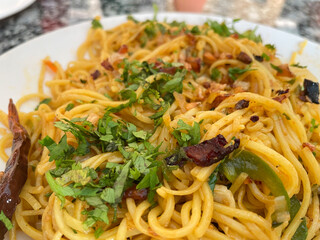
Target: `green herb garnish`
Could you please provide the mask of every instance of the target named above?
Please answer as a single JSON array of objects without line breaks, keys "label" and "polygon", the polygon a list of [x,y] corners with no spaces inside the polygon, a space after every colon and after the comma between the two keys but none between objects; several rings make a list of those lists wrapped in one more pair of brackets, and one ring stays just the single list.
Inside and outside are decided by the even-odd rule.
[{"label": "green herb garnish", "polygon": [[307,66],[303,66],[298,63],[293,64],[289,65],[291,66],[299,68],[307,68]]},{"label": "green herb garnish", "polygon": [[270,62],[271,67],[279,73],[282,73],[284,71],[282,69],[275,65],[271,63]]},{"label": "green herb garnish", "polygon": [[65,111],[69,111],[74,108],[74,104],[72,103],[70,103],[66,106]]},{"label": "green herb garnish", "polygon": [[93,19],[91,23],[91,27],[94,29],[103,28],[103,27],[99,20],[95,18],[96,19]]},{"label": "green herb garnish", "polygon": [[210,77],[213,81],[217,81],[221,74],[221,73],[217,68],[213,68],[215,69],[212,69]]},{"label": "green herb garnish", "polygon": [[200,131],[200,125],[198,122],[194,122],[193,126],[191,126],[185,123],[183,120],[179,119],[178,121],[178,125],[179,127],[174,130],[172,134],[177,140],[179,144],[180,147],[185,147],[191,145],[195,145],[199,143],[200,141],[201,136]]},{"label": "green herb garnish", "polygon": [[283,113],[283,114],[287,120],[291,120],[291,118],[285,113]]},{"label": "green herb garnish", "polygon": [[316,124],[316,121],[313,117],[311,121],[311,126],[309,130],[311,132],[315,131],[313,130],[316,129],[319,127],[319,124]]},{"label": "green herb garnish", "polygon": [[276,48],[274,44],[266,44],[265,47],[272,51],[276,50]]},{"label": "green herb garnish", "polygon": [[270,58],[266,53],[262,53],[262,55],[260,56],[262,56],[264,60],[269,61],[270,59]]},{"label": "green herb garnish", "polygon": [[228,74],[230,78],[234,81],[239,77],[237,76],[239,76],[245,73],[245,72],[254,70],[256,69],[251,69],[251,68],[250,64],[247,68],[242,69],[237,67],[231,68],[228,69]]},{"label": "green herb garnish", "polygon": [[39,108],[41,104],[49,104],[51,102],[51,98],[46,98],[41,101],[40,102],[36,108],[35,107],[36,112]]}]

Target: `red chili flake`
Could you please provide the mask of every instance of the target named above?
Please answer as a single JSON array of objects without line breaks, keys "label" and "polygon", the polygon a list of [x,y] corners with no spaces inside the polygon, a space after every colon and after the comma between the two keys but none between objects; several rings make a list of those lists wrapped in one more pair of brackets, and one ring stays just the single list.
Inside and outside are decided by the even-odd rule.
[{"label": "red chili flake", "polygon": [[91,75],[93,79],[94,80],[95,80],[101,75],[99,70],[96,70],[96,71],[91,74]]},{"label": "red chili flake", "polygon": [[125,45],[121,45],[118,51],[118,53],[123,54],[127,53],[128,51],[128,46],[124,44]]},{"label": "red chili flake", "polygon": [[113,71],[114,69],[112,65],[111,64],[107,58],[106,60],[105,60],[101,63],[101,67],[102,65],[106,70]]},{"label": "red chili flake", "polygon": [[240,53],[237,57],[238,60],[246,64],[248,64],[252,63],[252,60],[250,56],[244,52],[240,52]]},{"label": "red chili flake", "polygon": [[281,95],[273,98],[273,100],[280,102],[281,104],[282,102],[282,101],[286,99],[288,96],[284,94]]},{"label": "red chili flake", "polygon": [[187,57],[186,62],[190,64],[193,71],[198,72],[200,72],[201,64],[201,59],[199,58],[191,57]]},{"label": "red chili flake", "polygon": [[237,33],[233,33],[235,34],[232,34],[229,36],[235,39],[239,39],[239,34]]},{"label": "red chili flake", "polygon": [[237,110],[243,109],[248,107],[249,105],[249,101],[242,99],[244,100],[240,100],[240,101],[236,103],[235,108]]},{"label": "red chili flake", "polygon": [[250,119],[252,122],[256,122],[259,121],[259,116],[255,115],[253,116],[251,116]]},{"label": "red chili flake", "polygon": [[311,152],[313,152],[317,149],[316,148],[313,144],[305,142],[302,144],[302,146],[303,148],[308,147],[309,148]]},{"label": "red chili flake", "polygon": [[203,60],[206,64],[210,64],[210,65],[218,59],[213,55],[213,54],[209,52],[205,52],[203,55]]},{"label": "red chili flake", "polygon": [[123,199],[129,198],[133,198],[135,200],[143,200],[147,199],[148,191],[148,190],[144,188],[145,189],[136,189],[136,185],[133,186],[129,188],[124,192]]},{"label": "red chili flake", "polygon": [[224,94],[226,95],[220,95],[216,97],[212,104],[212,106],[211,110],[213,110],[220,105],[221,102],[232,95],[228,94]]},{"label": "red chili flake", "polygon": [[245,184],[249,184],[252,183],[252,179],[251,181],[250,177],[247,177],[244,181],[243,183]]},{"label": "red chili flake", "polygon": [[219,56],[219,59],[233,59],[233,55],[232,54],[223,52],[223,54],[222,52]]},{"label": "red chili flake", "polygon": [[308,100],[306,96],[302,94],[299,96],[298,97],[299,99],[304,102],[308,102]]},{"label": "red chili flake", "polygon": [[168,74],[173,75],[176,73],[177,69],[177,67],[161,67],[160,69],[159,67],[159,72],[163,72]]},{"label": "red chili flake", "polygon": [[289,92],[289,89],[285,89],[287,90],[278,90],[277,89],[276,94],[280,95],[285,94]]},{"label": "red chili flake", "polygon": [[282,71],[277,71],[277,76],[288,77],[292,78],[296,76],[290,71],[288,64],[282,64],[277,67]]},{"label": "red chili flake", "polygon": [[209,166],[219,161],[239,147],[240,143],[240,139],[235,139],[233,145],[229,145],[228,147],[224,148],[225,145],[227,145],[227,142],[223,135],[220,134],[215,137],[209,140],[207,140],[199,144],[183,148],[188,158],[190,158],[196,165],[204,167],[205,166]]},{"label": "red chili flake", "polygon": [[210,88],[211,84],[209,82],[205,82],[201,85],[203,85],[203,87],[207,89]]},{"label": "red chili flake", "polygon": [[195,45],[196,43],[196,39],[194,35],[190,33],[188,33],[186,34],[187,40],[188,41],[190,45]]},{"label": "red chili flake", "polygon": [[[156,60],[154,63],[154,67],[157,69],[158,69],[164,64],[160,61]],[[151,63],[151,62],[150,61],[150,63]]]}]

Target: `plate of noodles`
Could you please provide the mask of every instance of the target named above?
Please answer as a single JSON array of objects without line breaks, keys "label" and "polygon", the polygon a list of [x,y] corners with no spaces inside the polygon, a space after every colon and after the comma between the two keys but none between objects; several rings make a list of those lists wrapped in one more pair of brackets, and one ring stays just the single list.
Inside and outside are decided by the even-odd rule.
[{"label": "plate of noodles", "polygon": [[320,239],[319,211],[320,159],[320,128],[319,87],[320,67],[317,61],[320,51],[319,46],[302,38],[264,26],[242,21],[204,15],[177,13],[161,13],[157,15],[145,14],[100,18],[56,31],[34,39],[0,56],[0,77],[2,82],[0,92],[0,147],[1,169],[7,168],[0,176],[0,240],[9,229],[8,239],[58,239],[297,239]]}]

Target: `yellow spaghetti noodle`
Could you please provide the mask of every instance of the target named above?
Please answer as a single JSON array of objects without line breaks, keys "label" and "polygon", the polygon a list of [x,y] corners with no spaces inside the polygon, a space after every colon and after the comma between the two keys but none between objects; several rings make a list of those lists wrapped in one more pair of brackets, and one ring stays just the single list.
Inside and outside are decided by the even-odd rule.
[{"label": "yellow spaghetti noodle", "polygon": [[[271,45],[263,45],[257,37],[248,39],[249,35],[219,31],[215,26],[226,26],[212,22],[197,27],[179,23],[160,23],[156,21],[136,22],[132,19],[112,29],[103,30],[95,18],[86,39],[78,49],[76,60],[70,62],[66,69],[48,58],[43,61],[37,93],[24,96],[17,102],[17,108],[31,99],[52,99],[46,104],[40,104],[38,109],[28,113],[20,112],[20,119],[30,135],[32,144],[29,156],[29,176],[20,196],[21,201],[16,210],[10,237],[15,240],[15,231],[19,228],[33,239],[183,239],[291,239],[295,233],[306,236],[306,230],[300,226],[307,226],[307,239],[320,239],[320,222],[318,188],[320,184],[319,148],[320,136],[320,105],[298,99],[303,87],[304,78],[318,81],[307,69],[291,66],[287,69],[276,56],[276,52]],[[164,154],[158,156],[157,161],[161,162],[171,152],[179,148],[179,143],[173,133],[181,126],[181,121],[191,127],[198,123],[201,142],[222,134],[229,143],[235,138],[240,138],[240,148],[248,150],[263,159],[281,180],[290,198],[294,199],[302,204],[291,218],[288,209],[276,212],[282,199],[272,195],[264,182],[251,180],[250,174],[243,172],[231,183],[220,174],[212,193],[208,182],[220,162],[205,167],[197,166],[191,160],[169,171],[170,178],[159,176],[160,182],[157,186],[153,202],[126,197],[115,209],[107,202],[109,223],[99,220],[90,225],[86,222],[90,216],[83,212],[92,210],[93,206],[83,198],[58,196],[48,184],[46,174],[55,167],[55,161],[51,161],[48,149],[40,145],[39,141],[49,135],[57,144],[65,133],[55,126],[55,122],[77,118],[84,118],[96,127],[107,110],[125,105],[125,109],[109,113],[113,120],[129,122],[137,127],[136,132],[145,131],[149,134],[148,142]],[[81,163],[82,168],[88,167],[98,172],[110,164],[125,164],[129,162],[119,150],[108,152],[92,144],[89,154],[74,157]],[[181,82],[182,90],[172,89],[172,100],[168,106],[165,97],[153,95],[148,99],[158,107],[147,106],[146,89],[161,80],[162,75],[173,75],[180,71],[185,71]],[[144,60],[157,72],[144,75],[143,84],[133,87],[134,82],[124,82],[125,64],[142,63]],[[4,150],[10,146],[11,133],[1,128],[0,157],[6,162],[8,157]],[[118,94],[129,86],[139,100],[128,104],[131,98]],[[66,133],[68,144],[76,148],[79,143],[73,134]],[[0,121],[8,128],[7,115],[0,111]],[[141,64],[127,71],[128,76],[140,71]],[[192,139],[197,137],[181,129],[181,136]],[[249,106],[234,108],[242,100],[249,102]],[[157,121],[151,117],[160,111],[164,111]],[[44,87],[50,88],[50,97],[44,94]],[[70,187],[70,178],[63,187]],[[45,82],[47,74],[52,78]]]}]

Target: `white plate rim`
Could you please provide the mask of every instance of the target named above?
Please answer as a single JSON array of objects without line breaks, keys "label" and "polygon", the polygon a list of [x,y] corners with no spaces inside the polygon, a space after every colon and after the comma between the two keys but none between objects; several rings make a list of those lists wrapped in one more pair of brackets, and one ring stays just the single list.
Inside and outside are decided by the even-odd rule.
[{"label": "white plate rim", "polygon": [[[37,0],[25,0],[21,2],[22,1],[16,0],[10,0],[13,2],[15,1],[15,4],[11,5],[6,11],[0,11],[0,20],[6,18],[19,12],[28,7],[36,1]],[[22,2],[21,3],[21,4],[18,3]]]},{"label": "white plate rim", "polygon": [[[31,42],[40,40],[61,31],[66,31],[70,29],[79,27],[83,25],[87,25],[91,23],[92,20],[86,20],[79,23],[66,26],[54,30],[40,35],[25,42],[16,46],[0,55],[0,58],[11,52],[17,50],[15,49],[26,47],[24,46],[31,43]],[[160,17],[166,16],[170,16],[185,17],[185,16],[198,17],[212,19],[220,21],[226,21],[227,23],[231,23],[233,19],[229,17],[226,17],[213,14],[205,13],[200,13],[178,12],[159,12],[157,16]],[[239,22],[247,24],[252,25],[252,27],[257,26],[259,31],[259,27],[263,27],[263,28],[271,30],[277,33],[283,33],[288,36],[298,39],[302,41],[307,40],[311,44],[320,46],[320,43],[314,41],[306,38],[306,37],[281,30],[275,28],[271,26],[260,23],[257,23],[241,19]],[[136,18],[141,18],[150,17],[150,18],[154,16],[153,13],[147,12],[149,13],[125,14],[114,16],[106,16],[102,17],[100,21],[104,27],[107,21],[116,20],[120,19],[125,18],[130,15]],[[35,2],[37,0],[26,0],[31,2]],[[0,17],[1,20],[1,14]]]}]

